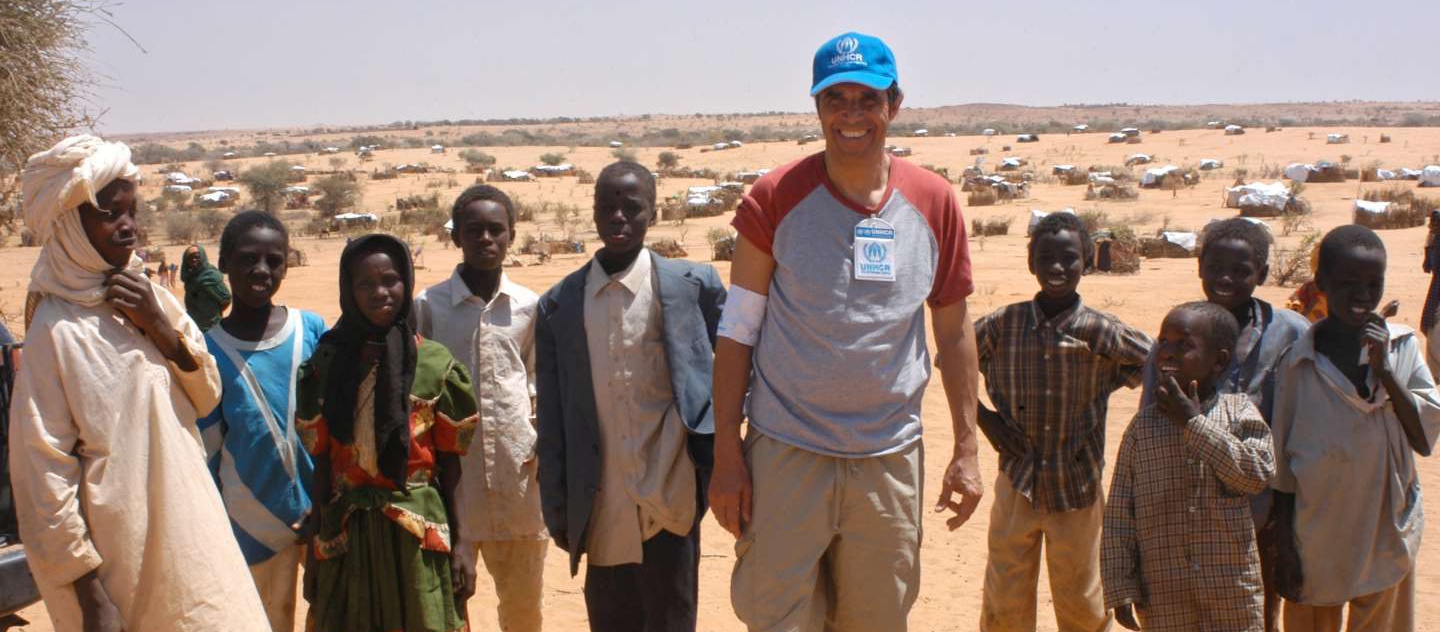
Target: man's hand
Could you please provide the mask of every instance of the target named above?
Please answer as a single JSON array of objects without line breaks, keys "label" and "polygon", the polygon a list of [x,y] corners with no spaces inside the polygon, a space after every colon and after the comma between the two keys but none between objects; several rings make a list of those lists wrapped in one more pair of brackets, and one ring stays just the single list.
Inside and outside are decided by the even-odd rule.
[{"label": "man's hand", "polygon": [[744,459],[741,441],[737,439],[722,441],[717,438],[715,446],[715,461],[708,490],[708,499],[711,509],[720,525],[737,539],[741,537],[744,529],[751,519],[752,484],[747,466]]},{"label": "man's hand", "polygon": [[1024,432],[1007,424],[1003,418],[995,411],[981,405],[977,407],[977,424],[997,453],[1015,458],[1021,457],[1030,450],[1028,439]]},{"label": "man's hand", "polygon": [[[476,591],[476,562],[472,557],[473,553],[457,550],[452,546],[451,561],[451,573],[456,603],[463,606]],[[474,548],[468,543],[461,543],[461,547]]]},{"label": "man's hand", "polygon": [[105,289],[105,300],[137,327],[148,334],[153,335],[163,328],[170,328],[169,322],[154,295],[151,283],[140,274],[132,271],[117,269],[106,272]]},{"label": "man's hand", "polygon": [[1378,378],[1392,373],[1392,368],[1388,351],[1390,338],[1385,320],[1380,315],[1372,315],[1363,328],[1361,333],[1362,343],[1366,348],[1368,355],[1368,362],[1371,370],[1375,370]]},{"label": "man's hand", "polygon": [[96,571],[92,570],[74,583],[75,592],[81,611],[83,632],[125,632],[123,619],[99,579]]},{"label": "man's hand", "polygon": [[1123,627],[1129,630],[1139,631],[1141,628],[1136,619],[1133,604],[1124,604],[1114,609],[1114,615],[1117,622]]},{"label": "man's hand", "polygon": [[[956,453],[947,468],[942,481],[942,490],[934,512],[940,513],[950,509],[956,514],[946,520],[946,527],[953,532],[969,520],[975,511],[983,494],[983,485],[979,470],[978,457],[974,454]],[[952,498],[957,492],[960,496],[959,503],[955,502]]]},{"label": "man's hand", "polygon": [[1160,382],[1157,388],[1157,407],[1167,418],[1176,423],[1183,426],[1191,419],[1199,415],[1203,412],[1200,405],[1197,382],[1192,380],[1188,386],[1188,392],[1182,390],[1181,386],[1173,375],[1167,375]]}]

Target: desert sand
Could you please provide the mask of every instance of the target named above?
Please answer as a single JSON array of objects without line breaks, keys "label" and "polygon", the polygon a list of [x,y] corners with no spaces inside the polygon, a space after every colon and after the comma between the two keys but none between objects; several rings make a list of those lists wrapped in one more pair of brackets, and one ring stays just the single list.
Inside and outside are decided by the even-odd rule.
[{"label": "desert sand", "polygon": [[[988,146],[987,172],[1004,156],[1026,157],[1039,175],[1030,199],[996,206],[963,209],[967,219],[1001,217],[1014,219],[1008,235],[971,239],[976,292],[968,301],[972,317],[1032,296],[1037,286],[1025,266],[1025,227],[1031,209],[1099,209],[1147,234],[1159,228],[1197,230],[1211,219],[1236,215],[1234,210],[1222,208],[1223,188],[1234,182],[1234,168],[1247,168],[1253,182],[1263,170],[1294,161],[1340,160],[1347,153],[1354,168],[1378,161],[1387,169],[1440,163],[1440,129],[1296,129],[1270,133],[1254,130],[1244,136],[1226,136],[1216,129],[1145,134],[1140,145],[1108,145],[1104,133],[1042,136],[1041,141],[1000,151],[1014,136],[891,139],[914,150],[912,162],[948,167],[952,176],[972,163],[969,148]],[[943,514],[926,513],[921,591],[910,619],[913,631],[976,630],[985,562],[990,489],[997,474],[995,453],[983,445],[980,458],[988,492],[973,519],[955,532],[945,530]],[[1146,259],[1137,275],[1087,275],[1079,289],[1085,301],[1153,334],[1169,306],[1201,298],[1194,259]],[[1054,164],[1116,165],[1135,151],[1155,155],[1155,165],[1193,165],[1203,158],[1224,159],[1226,168],[1208,173],[1198,186],[1177,192],[1145,190],[1135,202],[1084,202],[1084,187],[1065,187],[1044,178]],[[344,238],[294,240],[308,255],[309,265],[291,269],[277,302],[318,312],[332,322],[338,315],[336,266]],[[733,561],[732,539],[708,516],[703,524],[699,629],[709,632],[744,630],[729,606],[729,579]],[[1420,271],[1424,227],[1380,232],[1391,255],[1386,295],[1401,300],[1400,323],[1416,327],[1429,277]],[[1351,221],[1351,201],[1363,190],[1415,187],[1415,183],[1363,184],[1355,182],[1306,185],[1303,195],[1315,208],[1304,224],[1285,237],[1279,220],[1270,221],[1281,248],[1295,244],[1306,231],[1322,231]],[[585,630],[582,576],[570,578],[564,554],[555,549],[546,561],[545,628],[552,630]],[[721,152],[680,151],[683,165],[729,171],[774,167],[819,150],[819,144],[761,143]],[[393,217],[386,207],[398,196],[438,191],[445,205],[476,176],[462,174],[431,174],[367,183],[360,210]],[[926,504],[933,504],[953,440],[949,414],[938,379],[932,379],[925,398]],[[1418,568],[1418,629],[1440,631],[1440,548],[1431,542],[1422,548]],[[11,246],[0,251],[0,308],[13,319],[20,312],[28,272],[38,250]],[[609,148],[505,147],[484,149],[498,158],[498,166],[528,167],[549,150],[567,153],[569,161],[594,174],[611,160]],[[587,210],[591,188],[569,177],[498,185],[526,202],[568,202]],[[730,215],[662,224],[652,227],[649,239],[672,238],[682,241],[693,260],[710,261],[705,232],[728,223]],[[431,238],[411,234],[415,246],[424,245],[416,282],[421,288],[444,280],[459,260],[460,253]],[[550,262],[509,268],[510,278],[540,292],[583,263],[589,255],[557,255]],[[1123,429],[1135,411],[1139,392],[1123,390],[1112,397],[1107,433],[1107,456],[1112,459]],[[454,151],[442,156],[419,150],[384,150],[362,168],[421,161],[458,170],[463,166]],[[494,592],[482,570],[478,593],[469,606],[475,630],[496,629]],[[1039,630],[1055,630],[1047,582],[1041,574]],[[1440,460],[1420,460],[1423,486],[1440,490]],[[518,226],[518,235],[561,232],[551,216]],[[51,630],[42,604],[20,613],[32,622],[25,630]],[[598,246],[586,211],[581,211],[575,236],[586,241],[591,252]],[[708,181],[665,179],[659,184],[662,197]],[[1280,305],[1294,288],[1265,285],[1256,294]],[[1326,133],[1349,132],[1352,145],[1325,145]],[[636,148],[640,162],[653,165],[660,149]],[[310,156],[301,160],[313,169],[329,169],[328,157]],[[147,195],[157,192],[156,168],[145,167]],[[177,261],[183,245],[166,246],[169,261]],[[1393,135],[1393,143],[1378,144],[1380,133]],[[715,263],[723,278],[728,276],[728,263]],[[353,156],[346,156],[348,167],[359,167]],[[236,161],[247,166],[263,159]]]}]

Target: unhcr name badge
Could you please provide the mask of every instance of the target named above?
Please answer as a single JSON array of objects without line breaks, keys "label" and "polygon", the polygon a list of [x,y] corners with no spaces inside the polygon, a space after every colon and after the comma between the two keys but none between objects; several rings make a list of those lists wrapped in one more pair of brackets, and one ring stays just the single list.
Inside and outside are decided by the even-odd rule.
[{"label": "unhcr name badge", "polygon": [[896,280],[895,260],[894,251],[896,230],[889,222],[876,218],[868,218],[861,221],[854,229],[854,279],[859,280],[892,282]]}]

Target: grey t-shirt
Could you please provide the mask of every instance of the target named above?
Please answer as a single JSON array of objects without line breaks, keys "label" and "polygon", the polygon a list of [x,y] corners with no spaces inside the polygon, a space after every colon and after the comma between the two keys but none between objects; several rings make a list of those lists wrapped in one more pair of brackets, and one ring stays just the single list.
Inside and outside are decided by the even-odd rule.
[{"label": "grey t-shirt", "polygon": [[[754,351],[754,370],[746,413],[753,428],[777,440],[814,452],[845,457],[883,455],[903,449],[921,437],[920,407],[931,371],[926,344],[924,303],[941,308],[965,299],[973,288],[963,219],[948,181],[900,159],[892,159],[888,191],[878,211],[848,203],[834,190],[825,173],[822,153],[767,173],[744,200],[733,223],[745,239],[771,254],[776,263],[765,320]],[[894,282],[854,279],[853,242],[857,223],[874,216],[894,227]]]}]

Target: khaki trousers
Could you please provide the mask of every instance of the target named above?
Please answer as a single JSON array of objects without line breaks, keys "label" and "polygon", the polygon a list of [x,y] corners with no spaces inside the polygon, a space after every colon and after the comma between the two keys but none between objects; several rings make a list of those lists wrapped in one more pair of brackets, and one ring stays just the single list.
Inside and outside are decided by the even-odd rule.
[{"label": "khaki trousers", "polygon": [[545,556],[550,544],[548,540],[509,540],[502,541],[462,542],[457,550],[476,562],[483,560],[484,568],[492,577],[498,602],[497,613],[499,628],[502,632],[540,632],[542,621],[543,574]]},{"label": "khaki trousers", "polygon": [[1110,629],[1110,620],[1104,605],[1099,563],[1099,551],[1104,510],[1103,498],[1083,509],[1052,513],[1036,511],[1030,501],[1014,489],[1004,472],[998,474],[990,519],[988,542],[989,552],[983,593],[980,629],[984,632],[1032,632],[1036,629],[1037,585],[1043,544],[1058,630],[1062,632],[1096,632]]},{"label": "khaki trousers", "polygon": [[736,614],[751,632],[906,632],[908,614],[919,590],[923,449],[918,442],[893,455],[844,459],[815,453],[777,441],[752,430],[746,438],[746,457],[753,483],[752,519],[736,546],[737,560],[732,579],[732,601]]},{"label": "khaki trousers", "polygon": [[1284,604],[1284,631],[1289,632],[1340,632],[1342,628],[1342,615],[1349,614],[1343,629],[1349,632],[1411,632],[1415,629],[1414,618],[1414,568],[1396,585],[1382,591],[1353,599],[1345,604],[1332,606],[1312,606],[1289,601]]},{"label": "khaki trousers", "polygon": [[284,548],[277,552],[269,559],[249,567],[272,630],[276,632],[290,632],[294,630],[299,567],[304,556],[305,548],[303,544]]}]

